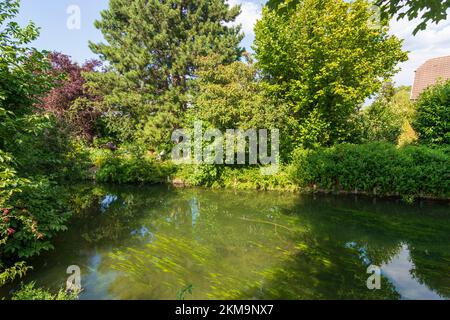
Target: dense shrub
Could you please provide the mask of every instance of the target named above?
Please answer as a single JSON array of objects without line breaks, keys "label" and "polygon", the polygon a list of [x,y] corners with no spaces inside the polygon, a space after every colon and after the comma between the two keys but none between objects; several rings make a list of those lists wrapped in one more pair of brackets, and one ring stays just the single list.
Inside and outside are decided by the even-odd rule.
[{"label": "dense shrub", "polygon": [[390,107],[389,105],[382,102],[376,102],[369,107],[361,112],[360,118],[361,122],[361,142],[369,142],[380,141],[393,143],[397,143],[399,137],[401,133],[403,123],[403,119],[398,116]]},{"label": "dense shrub", "polygon": [[110,152],[105,151],[96,153],[97,157],[94,162],[97,167],[95,177],[96,181],[106,183],[117,183],[121,184],[138,183],[148,184],[161,183],[167,181],[167,177],[173,172],[173,168],[171,164],[158,161],[152,157],[133,153],[127,151],[117,152]]},{"label": "dense shrub", "polygon": [[410,100],[411,87],[403,86],[396,88],[390,82],[386,82],[375,100],[370,106],[363,108],[355,118],[357,124],[359,135],[355,140],[350,142],[366,143],[375,142],[388,142],[403,145],[409,144],[417,140],[416,134],[410,124],[415,112],[414,104]]},{"label": "dense shrub", "polygon": [[50,71],[51,67],[45,53],[29,47],[30,43],[38,38],[38,28],[32,23],[22,28],[13,20],[18,13],[19,1],[0,1],[0,155],[0,286],[19,277],[23,276],[30,267],[20,260],[37,254],[52,247],[50,240],[56,232],[65,229],[64,223],[68,217],[69,213],[64,203],[64,193],[51,179],[74,173],[63,168],[79,169],[72,161],[79,158],[55,125],[54,119],[44,114],[37,114],[35,106],[46,93],[52,88],[53,78]]},{"label": "dense shrub", "polygon": [[447,149],[433,149],[421,146],[410,146],[399,148],[389,144],[381,143],[371,143],[373,144],[356,145],[344,144],[329,148],[323,148],[315,151],[299,149],[294,153],[291,174],[294,181],[303,187],[340,191],[374,193],[382,195],[428,196],[443,197],[450,197],[450,157]]},{"label": "dense shrub", "polygon": [[278,173],[271,175],[262,175],[259,167],[254,167],[252,168],[227,168],[222,175],[223,186],[227,188],[242,189],[265,190],[276,190],[293,191],[297,189],[297,187],[292,181],[285,171],[283,167],[280,167]]},{"label": "dense shrub", "polygon": [[4,239],[4,244],[0,246],[0,255],[3,261],[19,258],[28,258],[38,254],[43,250],[48,250],[53,248],[51,240],[56,233],[66,230],[65,223],[71,215],[68,209],[67,201],[63,188],[51,182],[44,178],[36,178],[32,181],[17,179],[17,183],[14,187],[8,186],[6,190],[2,195],[6,195],[0,205],[0,214],[2,218],[0,221],[0,239]]},{"label": "dense shrub", "polygon": [[427,144],[435,144],[437,145],[450,144],[450,80],[448,82],[436,85],[427,90],[421,95],[417,104],[417,114],[413,126],[418,133],[420,142]]},{"label": "dense shrub", "polygon": [[10,135],[8,140],[4,144],[4,149],[10,151],[14,158],[15,166],[20,175],[29,178],[33,176],[38,175],[50,177],[59,181],[64,180],[78,180],[86,178],[88,170],[90,166],[88,155],[82,141],[71,137],[68,133],[57,121],[53,115],[49,114],[42,115],[31,115],[24,117],[20,120],[21,128]]},{"label": "dense shrub", "polygon": [[298,188],[290,179],[284,167],[280,167],[277,173],[273,175],[265,175],[261,174],[260,166],[251,167],[207,165],[186,165],[179,168],[176,174],[176,178],[181,180],[186,184],[192,186],[202,186],[214,188],[246,189],[251,190],[281,190],[292,191]]},{"label": "dense shrub", "polygon": [[181,179],[185,184],[192,186],[198,186],[213,187],[213,188],[222,186],[221,181],[221,177],[224,167],[220,165],[208,164],[202,164],[200,165],[184,165],[178,168],[177,174],[177,178]]}]

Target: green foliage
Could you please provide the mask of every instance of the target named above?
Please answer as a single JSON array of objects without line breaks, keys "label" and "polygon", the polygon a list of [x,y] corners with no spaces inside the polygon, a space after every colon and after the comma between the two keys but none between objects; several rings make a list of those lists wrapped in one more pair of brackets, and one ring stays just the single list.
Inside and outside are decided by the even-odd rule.
[{"label": "green foliage", "polygon": [[[265,93],[264,84],[258,77],[258,72],[251,58],[247,55],[247,61],[238,61],[225,65],[220,63],[220,59],[214,54],[201,60],[201,64],[192,94],[194,98],[193,106],[188,111],[187,121],[200,120],[214,128],[222,130],[238,128],[244,130],[252,128],[257,129],[264,128],[268,129],[280,127],[283,123],[283,106],[276,106],[275,102]],[[192,122],[186,124],[192,127]]]},{"label": "green foliage", "polygon": [[366,109],[362,111],[361,117],[362,123],[362,142],[369,142],[381,141],[385,142],[396,143],[400,135],[403,122],[402,119],[397,116],[388,105],[377,101]]},{"label": "green foliage", "polygon": [[[33,48],[29,48],[27,45],[38,37],[38,30],[35,25],[31,23],[24,27],[20,27],[13,19],[17,15],[20,1],[10,0],[0,2],[0,110],[0,114],[3,123],[3,117],[12,125],[11,119],[15,116],[19,117],[30,112],[32,109],[37,97],[42,96],[50,87],[52,82],[50,77],[47,73],[50,67],[49,63],[44,52],[40,52]],[[16,126],[6,126],[2,125],[0,128],[0,148],[3,148],[2,141],[4,132],[15,130]]]},{"label": "green foliage", "polygon": [[222,175],[222,183],[225,188],[259,190],[272,191],[276,190],[287,191],[295,191],[299,188],[295,185],[286,172],[286,167],[280,166],[278,173],[271,175],[262,175],[259,167],[247,168],[227,168]]},{"label": "green foliage", "polygon": [[[387,79],[397,72],[396,64],[407,59],[407,55],[401,49],[401,41],[394,36],[389,36],[386,21],[379,27],[372,26],[370,22],[373,14],[367,1],[361,0],[349,2],[341,0],[306,0],[295,2],[296,6],[286,7],[282,10],[264,9],[262,19],[257,22],[255,29],[256,37],[255,44],[256,58],[265,78],[270,84],[270,93],[289,105],[289,115],[292,119],[292,136],[298,137],[302,133],[312,131],[314,136],[305,138],[306,145],[316,144],[327,145],[338,142],[351,140],[354,133],[350,120],[366,99],[380,89],[383,79]],[[294,143],[300,144],[301,140]]]},{"label": "green foliage", "polygon": [[429,196],[446,198],[450,196],[450,187],[448,183],[450,175],[450,160],[447,149],[431,149],[426,147],[412,146],[397,148],[393,145],[382,143],[372,143],[370,144],[356,145],[344,144],[329,148],[323,148],[315,151],[299,149],[294,153],[291,171],[292,179],[301,187],[316,190],[373,193],[380,195],[398,195],[422,197]]},{"label": "green foliage", "polygon": [[182,167],[176,172],[174,180],[180,180],[189,186],[203,186],[215,189],[221,188],[247,190],[273,190],[294,191],[299,189],[290,178],[286,171],[286,167],[280,167],[279,172],[273,175],[262,175],[260,167],[256,166],[252,167],[228,167],[202,164],[204,165],[186,165]]},{"label": "green foliage", "polygon": [[23,274],[26,270],[25,265],[13,263],[19,258],[28,258],[52,247],[50,240],[56,232],[66,229],[64,223],[69,215],[65,202],[64,192],[49,176],[53,178],[70,174],[71,169],[63,170],[70,167],[74,170],[79,169],[73,160],[79,158],[78,154],[73,153],[68,142],[56,127],[54,119],[44,114],[37,114],[35,106],[50,88],[53,83],[46,52],[41,52],[29,47],[29,43],[37,39],[38,30],[33,23],[21,28],[14,20],[18,12],[19,2],[9,0],[0,2],[0,175],[0,209],[1,213],[0,228],[0,264],[2,276],[9,278]]},{"label": "green foliage", "polygon": [[180,179],[186,184],[192,186],[220,187],[221,175],[225,167],[219,165],[209,164],[201,164],[199,165],[184,165],[178,168],[176,175],[176,179]]},{"label": "green foliage", "polygon": [[67,201],[63,188],[52,182],[44,178],[40,178],[33,181],[20,185],[18,190],[10,198],[8,202],[8,208],[3,210],[3,215],[4,219],[0,222],[0,236],[9,238],[0,249],[3,258],[28,258],[40,253],[43,250],[48,250],[53,248],[51,241],[52,237],[58,232],[66,230],[65,223],[70,216],[70,212],[67,207]]},{"label": "green foliage", "polygon": [[103,111],[107,111],[103,117],[106,127],[121,140],[135,138],[154,150],[160,151],[168,148],[172,131],[178,126],[189,104],[189,96],[190,82],[196,75],[199,59],[213,53],[219,55],[221,63],[227,63],[238,60],[242,51],[239,44],[243,37],[239,28],[230,26],[240,11],[239,6],[231,7],[223,0],[210,1],[206,0],[171,1],[111,0],[108,9],[101,13],[102,19],[96,22],[96,26],[103,34],[108,43],[90,44],[92,50],[109,63],[110,72],[95,75],[88,85],[104,92]]},{"label": "green foliage", "polygon": [[288,154],[284,150],[289,149],[290,138],[290,132],[286,130],[288,119],[288,110],[287,105],[273,99],[268,93],[265,87],[266,83],[260,79],[257,68],[249,55],[245,54],[247,60],[233,62],[224,66],[216,55],[211,55],[202,59],[198,73],[198,77],[193,83],[191,94],[193,98],[193,105],[187,111],[184,122],[184,128],[192,128],[194,121],[202,121],[204,126],[220,130],[224,132],[228,129],[238,129],[242,130],[255,129],[280,129],[280,145],[282,155]]},{"label": "green foliage", "polygon": [[164,183],[169,175],[173,172],[173,166],[169,163],[165,163],[158,161],[151,156],[139,154],[128,150],[124,150],[113,153],[109,152],[98,154],[95,160],[97,167],[95,178],[97,182],[127,184],[134,183],[147,184]]},{"label": "green foliage", "polygon": [[50,66],[44,54],[32,48],[28,48],[27,44],[36,39],[38,35],[38,29],[31,23],[22,29],[13,19],[18,13],[19,2],[9,0],[0,2],[0,149],[4,149],[8,139],[26,124],[22,122],[22,117],[30,114],[37,99],[43,95],[50,87],[51,83],[50,78],[46,73]]},{"label": "green foliage", "polygon": [[[32,269],[32,267],[26,266],[25,262],[21,261],[23,262],[18,262],[13,265],[13,266],[6,269],[0,272],[0,287],[4,285],[9,282],[13,281],[14,279],[23,277],[26,273],[28,270]],[[0,241],[0,245],[2,244]]]},{"label": "green foliage", "polygon": [[45,290],[41,288],[36,288],[34,282],[24,285],[22,285],[20,289],[13,294],[12,300],[78,300],[78,292],[69,293],[61,289],[55,294],[53,294],[49,291]]},{"label": "green foliage", "polygon": [[417,103],[417,113],[413,125],[414,129],[417,131],[420,143],[435,145],[450,145],[450,81],[438,84],[430,88],[421,94]]},{"label": "green foliage", "polygon": [[425,30],[427,26],[430,22],[438,23],[447,19],[447,11],[450,6],[450,0],[410,0],[406,1],[402,0],[376,0],[375,4],[380,7],[382,15],[386,18],[397,15],[398,19],[402,19],[406,17],[410,20],[417,19],[420,15],[421,22],[415,29],[413,33],[415,35],[421,30]]},{"label": "green foliage", "polygon": [[323,145],[328,144],[331,138],[330,133],[332,129],[330,125],[322,114],[317,110],[313,110],[307,115],[303,118],[301,122],[291,121],[293,125],[293,129],[291,133],[294,146],[295,145],[300,145],[306,148],[317,148]]},{"label": "green foliage", "polygon": [[28,177],[36,175],[44,175],[59,180],[77,180],[86,178],[89,167],[89,159],[83,142],[70,136],[52,114],[48,114],[40,115],[32,114],[15,121],[20,125],[20,129],[11,134],[5,142],[5,150],[11,150],[14,156],[15,166],[20,175]]},{"label": "green foliage", "polygon": [[415,136],[414,132],[410,133],[408,131],[415,112],[414,106],[410,100],[410,87],[404,87],[394,88],[392,84],[386,83],[377,98],[372,105],[362,110],[359,115],[358,114],[361,128],[361,136],[359,140],[364,143],[373,142],[389,142],[395,144],[399,143],[403,145],[415,141]]},{"label": "green foliage", "polygon": [[101,115],[98,120],[99,130],[102,134],[102,138],[108,141],[121,142],[128,142],[134,139],[136,129],[142,116],[148,114],[152,114],[157,106],[152,105],[152,94],[141,92],[136,84],[117,73],[113,71],[100,73],[87,73],[83,75],[86,81],[86,86],[93,95],[102,96],[102,101],[98,103],[97,107]]}]

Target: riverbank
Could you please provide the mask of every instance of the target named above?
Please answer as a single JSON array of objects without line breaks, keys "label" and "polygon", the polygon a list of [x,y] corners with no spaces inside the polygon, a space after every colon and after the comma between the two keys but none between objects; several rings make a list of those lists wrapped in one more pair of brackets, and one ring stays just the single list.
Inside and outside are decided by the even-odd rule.
[{"label": "riverbank", "polygon": [[450,148],[433,148],[421,146],[412,146],[398,147],[385,143],[374,143],[359,145],[343,144],[332,147],[313,150],[299,149],[295,151],[289,164],[281,164],[274,175],[263,175],[259,166],[192,165],[175,165],[171,162],[157,160],[151,155],[135,155],[127,150],[113,152],[96,150],[90,154],[94,168],[93,180],[100,182],[126,184],[141,184],[170,183],[179,187],[199,186],[215,189],[257,190],[311,193],[354,194],[385,197],[400,197],[409,202],[417,198],[443,200],[450,200]]}]

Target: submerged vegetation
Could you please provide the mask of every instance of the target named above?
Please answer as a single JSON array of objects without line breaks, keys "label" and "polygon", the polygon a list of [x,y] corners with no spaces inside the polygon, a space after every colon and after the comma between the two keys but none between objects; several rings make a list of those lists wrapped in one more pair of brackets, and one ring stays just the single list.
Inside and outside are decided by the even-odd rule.
[{"label": "submerged vegetation", "polygon": [[[8,0],[0,4],[0,286],[23,277],[31,267],[27,263],[28,259],[52,249],[55,236],[69,228],[69,219],[89,207],[91,198],[98,190],[70,192],[75,182],[91,182],[115,184],[151,184],[172,183],[176,185],[239,189],[342,192],[400,196],[410,201],[424,197],[448,199],[450,172],[449,128],[450,81],[425,90],[418,102],[409,101],[407,87],[395,87],[391,81],[399,63],[407,60],[407,53],[402,50],[402,41],[389,33],[388,19],[382,19],[377,27],[373,27],[370,1],[318,0],[289,1],[286,5],[279,5],[281,1],[269,1],[255,27],[254,57],[239,46],[244,34],[234,23],[241,10],[221,0],[156,1],[112,0],[95,25],[102,33],[107,43],[89,43],[92,50],[102,61],[92,60],[80,65],[63,53],[40,51],[30,45],[40,35],[34,23],[21,27],[15,22],[20,1]],[[209,164],[176,166],[169,156],[176,142],[171,140],[172,131],[182,128],[190,128],[195,121],[201,121],[206,128],[225,129],[280,129],[280,163],[276,175],[262,175],[259,165],[221,165]],[[28,284],[13,298],[72,299],[74,295],[52,294]],[[182,246],[183,238],[167,238],[164,248],[152,247],[144,249],[154,251]],[[87,237],[100,239],[121,233],[121,225],[115,230],[98,230],[97,234],[87,233]],[[204,247],[184,247],[195,261]],[[117,260],[125,259],[134,262],[129,252],[115,252]],[[271,270],[264,274],[268,279],[285,271]],[[188,283],[177,283],[178,289],[187,288],[193,292]],[[363,106],[369,97],[376,97],[371,106]],[[428,15],[427,20],[438,21],[442,16]],[[167,262],[162,258],[151,262],[159,266]],[[116,222],[129,217],[116,216]]]},{"label": "submerged vegetation", "polygon": [[[292,193],[280,192],[258,192],[239,190],[207,190],[200,188],[177,189],[165,186],[101,185],[96,186],[84,185],[74,192],[86,208],[74,215],[70,230],[58,239],[58,253],[38,259],[35,265],[36,270],[23,281],[35,281],[37,285],[58,291],[58,283],[65,280],[64,267],[72,261],[79,263],[85,282],[85,299],[174,299],[184,292],[184,299],[371,299],[424,298],[432,290],[437,297],[448,298],[450,294],[447,274],[449,270],[448,235],[450,225],[447,204],[423,201],[421,206],[412,206],[390,199],[376,199],[360,196],[307,195],[300,197]],[[383,266],[382,290],[367,290],[366,285],[368,263]],[[399,271],[397,262],[406,263],[410,257],[411,270],[403,266]],[[392,267],[400,277],[391,277],[389,266],[392,262]]]}]

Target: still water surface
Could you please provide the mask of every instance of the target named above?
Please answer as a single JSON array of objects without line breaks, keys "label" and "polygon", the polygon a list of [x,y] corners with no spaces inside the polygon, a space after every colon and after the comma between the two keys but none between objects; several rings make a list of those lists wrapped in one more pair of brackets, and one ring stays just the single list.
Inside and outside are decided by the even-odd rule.
[{"label": "still water surface", "polygon": [[[69,231],[61,235],[55,244],[55,250],[38,258],[33,264],[35,268],[24,281],[36,281],[37,285],[55,289],[64,285],[67,277],[66,270],[71,264],[81,267],[83,292],[80,299],[176,299],[183,296],[187,299],[450,299],[450,210],[448,204],[426,202],[410,205],[398,201],[356,197],[328,196],[305,196],[288,193],[191,189],[175,189],[161,186],[151,187],[130,187],[84,186],[74,194],[79,209],[69,226]],[[382,271],[381,290],[367,290],[368,265],[379,265]],[[192,294],[183,291],[192,287]]]}]

